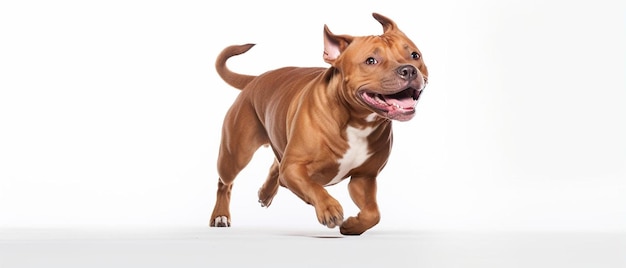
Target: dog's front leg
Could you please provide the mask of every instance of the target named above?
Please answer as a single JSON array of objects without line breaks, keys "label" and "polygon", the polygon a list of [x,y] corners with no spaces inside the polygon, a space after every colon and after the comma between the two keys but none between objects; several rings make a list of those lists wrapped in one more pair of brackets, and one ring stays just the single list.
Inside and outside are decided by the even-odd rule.
[{"label": "dog's front leg", "polygon": [[350,180],[348,187],[350,195],[352,199],[360,210],[360,211],[356,217],[349,217],[340,227],[340,232],[345,235],[359,235],[361,234],[375,225],[380,221],[380,215],[376,199],[376,193],[377,189],[375,177],[353,176]]},{"label": "dog's front leg", "polygon": [[331,196],[328,193],[321,185],[311,180],[305,164],[289,164],[283,163],[281,166],[280,179],[283,184],[295,194],[301,198],[305,202],[314,206],[318,220],[321,224],[326,226],[329,228],[333,228],[341,225],[343,221],[343,209],[339,202]]}]

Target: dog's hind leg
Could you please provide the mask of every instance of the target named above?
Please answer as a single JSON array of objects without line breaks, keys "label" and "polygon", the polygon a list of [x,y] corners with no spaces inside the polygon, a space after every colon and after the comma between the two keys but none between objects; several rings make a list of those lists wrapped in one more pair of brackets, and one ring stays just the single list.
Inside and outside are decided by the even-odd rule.
[{"label": "dog's hind leg", "polygon": [[243,168],[247,165],[258,148],[262,145],[268,142],[267,136],[253,109],[250,105],[245,105],[241,98],[238,98],[226,115],[223,125],[222,138],[219,151],[218,162],[218,168],[219,178],[215,206],[211,217],[210,226],[215,227],[229,227],[231,224],[231,219],[229,207],[232,187],[235,178]]},{"label": "dog's hind leg", "polygon": [[259,202],[262,207],[269,207],[272,201],[278,190],[279,184],[279,178],[278,180],[279,172],[279,163],[277,159],[275,159],[271,167],[267,178],[265,182],[261,187],[258,192]]}]

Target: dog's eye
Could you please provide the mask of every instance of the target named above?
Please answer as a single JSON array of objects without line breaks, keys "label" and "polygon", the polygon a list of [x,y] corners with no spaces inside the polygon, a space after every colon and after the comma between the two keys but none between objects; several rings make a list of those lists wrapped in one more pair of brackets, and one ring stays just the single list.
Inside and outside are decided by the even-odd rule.
[{"label": "dog's eye", "polygon": [[412,52],[411,55],[412,58],[417,60],[418,58],[419,60],[420,56],[417,52]]},{"label": "dog's eye", "polygon": [[377,64],[378,62],[375,58],[371,57],[370,57],[366,59],[365,63],[369,65]]}]

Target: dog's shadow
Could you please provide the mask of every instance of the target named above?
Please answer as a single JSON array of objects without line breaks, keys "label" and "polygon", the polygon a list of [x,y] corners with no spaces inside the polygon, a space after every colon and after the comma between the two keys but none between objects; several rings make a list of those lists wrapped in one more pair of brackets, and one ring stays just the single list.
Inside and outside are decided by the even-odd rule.
[{"label": "dog's shadow", "polygon": [[346,236],[339,234],[318,234],[320,233],[314,234],[302,232],[294,232],[290,233],[282,234],[285,236],[296,237],[300,237],[318,239],[333,239],[346,238]]},{"label": "dog's shadow", "polygon": [[305,237],[315,238],[324,239],[332,239],[341,238],[345,238],[345,236],[339,235],[309,235],[305,235]]}]

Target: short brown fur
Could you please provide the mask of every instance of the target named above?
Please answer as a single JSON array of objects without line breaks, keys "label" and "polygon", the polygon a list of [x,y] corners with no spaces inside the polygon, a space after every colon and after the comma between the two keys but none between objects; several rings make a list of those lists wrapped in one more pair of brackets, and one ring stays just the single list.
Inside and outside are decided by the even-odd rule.
[{"label": "short brown fur", "polygon": [[[340,233],[348,235],[359,235],[379,223],[380,215],[376,199],[376,178],[386,164],[392,145],[392,120],[407,121],[413,117],[413,108],[399,105],[403,103],[414,104],[409,98],[416,102],[428,79],[428,72],[417,46],[401,32],[393,21],[374,12],[373,17],[383,25],[384,35],[355,37],[347,35],[335,35],[324,26],[324,60],[330,64],[331,68],[304,68],[288,67],[270,71],[258,76],[243,75],[232,72],[226,66],[227,58],[247,52],[253,44],[227,47],[217,58],[216,65],[217,72],[229,85],[242,90],[225,117],[218,159],[218,169],[219,177],[216,202],[211,218],[211,226],[230,226],[231,217],[229,207],[232,184],[238,173],[248,164],[254,153],[260,146],[269,145],[275,153],[275,159],[268,176],[258,193],[261,205],[266,207],[270,205],[280,185],[286,187],[308,204],[314,206],[319,222],[329,228],[340,227]],[[360,210],[358,215],[344,219],[342,206],[324,188],[338,175],[340,179],[351,178],[348,187],[351,198]],[[366,142],[367,156],[347,154],[352,141],[361,139]],[[344,162],[352,161],[356,164],[340,175],[340,160]]]}]

